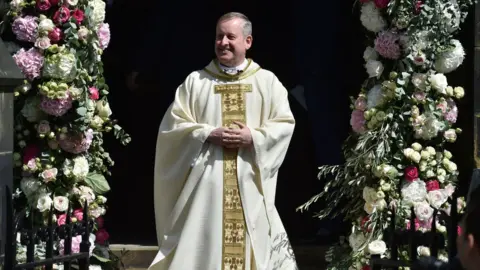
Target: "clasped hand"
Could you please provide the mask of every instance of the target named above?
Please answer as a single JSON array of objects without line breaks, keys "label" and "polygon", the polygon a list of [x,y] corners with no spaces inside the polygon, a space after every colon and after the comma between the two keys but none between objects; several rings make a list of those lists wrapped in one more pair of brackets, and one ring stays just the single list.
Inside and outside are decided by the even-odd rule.
[{"label": "clasped hand", "polygon": [[236,148],[247,147],[252,144],[252,137],[250,129],[244,124],[240,122],[233,122],[241,128],[239,129],[234,129],[222,127],[216,129],[212,131],[208,139],[211,142],[217,145],[222,146],[226,148]]}]

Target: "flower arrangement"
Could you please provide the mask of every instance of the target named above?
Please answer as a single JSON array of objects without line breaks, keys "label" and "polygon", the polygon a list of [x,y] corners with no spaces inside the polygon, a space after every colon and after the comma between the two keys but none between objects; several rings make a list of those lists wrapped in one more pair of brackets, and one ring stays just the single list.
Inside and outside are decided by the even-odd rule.
[{"label": "flower arrangement", "polygon": [[[108,233],[104,226],[102,217],[106,211],[106,198],[102,195],[111,189],[104,175],[109,175],[109,169],[114,163],[103,147],[103,135],[110,132],[126,146],[131,139],[111,117],[112,113],[107,98],[109,89],[103,76],[102,54],[109,44],[110,38],[109,24],[104,23],[106,3],[102,0],[11,0],[8,15],[4,25],[10,23],[10,32],[19,48],[12,56],[27,80],[15,90],[15,129],[16,135],[14,159],[15,169],[15,206],[18,211],[27,210],[28,215],[33,215],[38,224],[45,224],[50,210],[54,211],[55,222],[59,225],[65,224],[68,208],[72,211],[72,222],[83,221],[83,215],[81,210],[86,202],[89,206],[89,215],[95,222],[91,254],[98,264],[108,263]],[[81,238],[77,237],[72,240],[72,250],[78,252]],[[57,243],[57,252],[62,255],[64,248],[63,240]],[[21,262],[24,248],[18,243]],[[41,245],[37,245],[38,254],[42,254]]]},{"label": "flower arrangement", "polygon": [[[372,43],[364,51],[365,68],[368,75],[358,96],[352,99],[350,122],[353,132],[346,141],[344,148],[345,164],[338,166],[320,166],[319,179],[328,178],[323,191],[298,208],[303,211],[320,198],[329,203],[317,216],[321,218],[343,215],[352,223],[352,230],[347,240],[343,238],[327,252],[326,259],[330,264],[328,269],[369,269],[368,262],[370,255],[390,256],[390,252],[383,238],[383,231],[387,228],[391,214],[395,212],[397,226],[405,228],[412,226],[421,231],[429,231],[434,221],[439,232],[446,233],[446,218],[450,213],[449,199],[454,193],[458,175],[457,167],[447,144],[455,142],[461,130],[454,127],[458,114],[456,102],[465,95],[463,87],[449,85],[446,74],[458,68],[466,57],[461,43],[452,37],[467,16],[468,8],[474,3],[470,0],[360,0],[360,19]],[[421,246],[417,249],[420,256],[430,255],[429,248]],[[416,224],[408,224],[412,209],[416,216]],[[465,207],[465,199],[459,198],[457,204],[460,211]],[[434,208],[445,213],[433,220]],[[399,252],[402,259],[408,259],[408,253],[406,249]],[[448,260],[446,253],[440,253],[440,259]]]}]

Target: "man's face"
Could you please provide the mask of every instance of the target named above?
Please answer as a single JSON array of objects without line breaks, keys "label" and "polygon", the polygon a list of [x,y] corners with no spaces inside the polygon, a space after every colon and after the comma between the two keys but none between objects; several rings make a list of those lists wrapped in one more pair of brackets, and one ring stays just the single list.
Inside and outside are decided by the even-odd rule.
[{"label": "man's face", "polygon": [[480,253],[475,240],[471,234],[465,236],[464,224],[462,221],[460,225],[462,231],[457,237],[457,243],[458,257],[463,267],[467,269],[478,269],[476,264],[480,258],[479,259]]},{"label": "man's face", "polygon": [[216,32],[215,50],[218,60],[223,64],[229,66],[235,66],[241,64],[245,58],[246,52],[251,46],[252,42],[252,38],[249,34],[246,38],[243,33],[243,29],[244,21],[239,18],[233,18],[233,19],[222,21],[217,25]]}]

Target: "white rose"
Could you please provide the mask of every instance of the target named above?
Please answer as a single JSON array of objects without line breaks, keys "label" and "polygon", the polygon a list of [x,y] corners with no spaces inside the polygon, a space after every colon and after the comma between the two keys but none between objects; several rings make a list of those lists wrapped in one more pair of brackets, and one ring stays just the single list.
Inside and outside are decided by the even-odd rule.
[{"label": "white rose", "polygon": [[385,242],[381,240],[375,240],[368,244],[368,252],[372,255],[382,255],[386,252],[387,248]]},{"label": "white rose", "polygon": [[77,179],[84,179],[87,175],[89,172],[89,166],[88,162],[86,158],[82,156],[78,156],[80,157],[77,157],[73,160],[74,164],[73,168],[72,173]]},{"label": "white rose", "polygon": [[[455,191],[455,185],[454,187],[451,183],[447,185],[447,187],[446,185],[444,189],[448,197],[452,196]],[[445,173],[446,175],[446,172],[442,169]]]},{"label": "white rose", "polygon": [[456,141],[457,137],[457,135],[454,129],[450,129],[444,132],[444,138],[448,141],[446,142],[450,142],[452,143]]},{"label": "white rose", "polygon": [[100,100],[96,102],[96,108],[100,117],[104,118],[108,118],[112,113],[112,112],[109,106],[108,102]]},{"label": "white rose", "polygon": [[427,146],[425,149],[430,155],[435,156],[436,154],[435,148],[431,147],[432,146]]},{"label": "white rose", "polygon": [[380,78],[384,70],[384,66],[383,65],[380,61],[374,60],[368,60],[365,65],[366,70],[370,78],[377,77],[375,78]]},{"label": "white rose", "polygon": [[463,98],[465,94],[464,88],[462,87],[456,87],[453,89],[453,93],[456,98],[459,99]]},{"label": "white rose", "polygon": [[419,163],[421,159],[421,157],[420,153],[415,151],[415,152],[412,153],[411,160],[417,163]]},{"label": "white rose", "polygon": [[433,170],[427,170],[426,173],[426,177],[429,178],[435,177],[435,172],[434,174]]},{"label": "white rose", "polygon": [[101,204],[105,204],[107,202],[107,198],[105,197],[100,195],[100,196],[97,197],[98,202]]},{"label": "white rose", "polygon": [[55,196],[53,200],[54,207],[57,211],[64,212],[68,210],[69,202],[68,198],[64,196]]},{"label": "white rose", "polygon": [[51,43],[50,44],[50,39],[47,37],[41,37],[36,40],[35,45],[36,47],[44,50],[50,47]]},{"label": "white rose", "polygon": [[65,1],[69,4],[68,5],[72,6],[76,6],[78,4],[78,0],[67,0]]},{"label": "white rose", "polygon": [[427,76],[426,74],[418,73],[414,73],[411,80],[413,85],[418,89],[424,91],[426,90],[427,85],[426,80],[427,82]]},{"label": "white rose", "polygon": [[450,151],[446,150],[444,150],[443,153],[443,155],[446,157],[444,158],[451,159],[453,155],[452,154]]},{"label": "white rose", "polygon": [[454,162],[450,162],[446,164],[444,164],[444,165],[448,172],[452,173],[456,171],[457,171],[457,166]]},{"label": "white rose", "polygon": [[378,54],[375,50],[375,49],[369,46],[365,49],[363,56],[363,57],[366,63],[367,62],[370,60],[377,60],[378,58]]},{"label": "white rose", "polygon": [[445,226],[437,224],[439,225],[435,226],[437,227],[437,231],[441,233],[445,233],[447,230]]},{"label": "white rose", "polygon": [[381,211],[383,211],[387,206],[387,204],[385,200],[383,199],[379,200],[375,203],[375,206],[376,210]]},{"label": "white rose", "polygon": [[418,248],[417,246],[417,252],[419,256],[428,256],[426,257],[430,256],[430,249],[427,247],[423,246],[419,246]]},{"label": "white rose", "polygon": [[104,122],[104,120],[100,117],[97,115],[95,115],[90,123],[90,126],[94,128],[98,128],[97,129],[101,128]]},{"label": "white rose", "polygon": [[89,30],[86,27],[82,26],[81,26],[78,31],[77,34],[79,39],[82,40],[86,40],[89,34]]},{"label": "white rose", "polygon": [[427,202],[423,201],[424,202],[416,202],[414,205],[414,211],[417,218],[421,221],[428,221],[433,215],[434,210]]},{"label": "white rose", "polygon": [[23,0],[12,0],[10,3],[10,5],[11,9],[16,11],[20,11],[24,2]]},{"label": "white rose", "polygon": [[51,31],[55,28],[53,21],[47,18],[42,19],[41,17],[38,28],[39,32],[47,33]]},{"label": "white rose", "polygon": [[370,215],[371,214],[375,211],[375,204],[370,202],[366,202],[364,205],[364,211],[368,214]]},{"label": "white rose", "polygon": [[427,196],[427,200],[433,208],[439,209],[448,199],[448,196],[445,190],[439,189],[441,190],[435,190],[428,192]]},{"label": "white rose", "polygon": [[428,151],[424,150],[422,150],[421,153],[421,159],[426,160],[428,160],[430,157],[430,153]]},{"label": "white rose", "polygon": [[447,79],[444,74],[440,73],[438,73],[430,76],[430,83],[433,89],[438,90],[436,91],[442,94],[446,94],[446,89],[448,85]]},{"label": "white rose", "polygon": [[37,201],[37,208],[40,212],[44,212],[50,210],[51,206],[53,202],[49,194],[41,194]]}]

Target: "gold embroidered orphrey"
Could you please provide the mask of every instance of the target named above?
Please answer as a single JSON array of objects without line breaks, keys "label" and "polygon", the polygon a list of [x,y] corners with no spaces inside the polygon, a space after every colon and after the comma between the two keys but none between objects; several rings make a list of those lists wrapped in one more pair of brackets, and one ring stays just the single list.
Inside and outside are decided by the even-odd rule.
[{"label": "gold embroidered orphrey", "polygon": [[[244,270],[246,261],[246,235],[247,231],[243,208],[239,190],[239,186],[237,172],[237,158],[238,150],[223,148],[223,164],[224,162],[223,173],[224,184],[223,193],[223,219],[222,270]],[[224,127],[238,128],[234,121],[246,123],[245,92],[252,92],[252,84],[224,84],[222,85],[216,85],[214,89],[216,94],[220,94],[222,103],[222,121]],[[251,249],[251,270],[255,269],[253,249]]]}]

